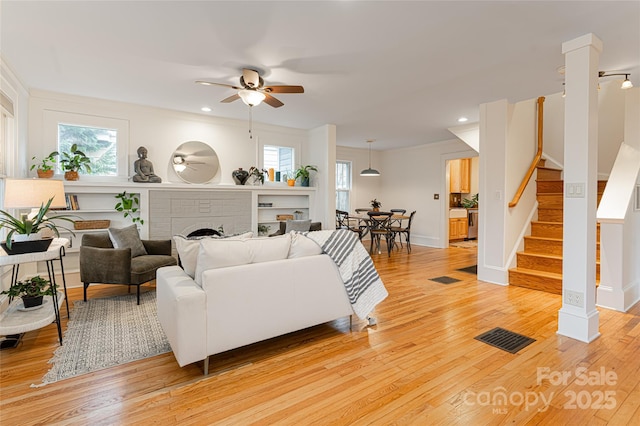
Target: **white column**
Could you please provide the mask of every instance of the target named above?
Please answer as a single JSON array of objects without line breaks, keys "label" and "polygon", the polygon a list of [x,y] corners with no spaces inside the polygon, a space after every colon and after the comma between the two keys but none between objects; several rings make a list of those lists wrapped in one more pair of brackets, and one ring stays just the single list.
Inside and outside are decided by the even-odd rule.
[{"label": "white column", "polygon": [[565,81],[566,93],[565,102],[564,163],[563,268],[563,305],[559,312],[558,325],[558,333],[584,342],[590,342],[599,336],[599,314],[595,307],[596,249],[597,166],[598,108],[598,77],[599,55],[602,50],[602,41],[592,34],[588,34],[562,44],[562,50],[565,57]]}]

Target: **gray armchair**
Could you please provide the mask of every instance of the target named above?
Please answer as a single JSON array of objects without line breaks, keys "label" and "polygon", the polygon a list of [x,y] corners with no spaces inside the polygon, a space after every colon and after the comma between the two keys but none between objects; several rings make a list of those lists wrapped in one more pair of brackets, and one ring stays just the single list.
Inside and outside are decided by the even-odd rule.
[{"label": "gray armchair", "polygon": [[176,265],[177,261],[171,254],[171,240],[142,240],[147,254],[131,258],[131,248],[114,249],[107,232],[83,234],[80,250],[80,278],[84,285],[84,300],[87,301],[87,288],[92,283],[132,285],[137,286],[137,304],[140,305],[140,285],[155,279],[157,269],[166,266]]}]

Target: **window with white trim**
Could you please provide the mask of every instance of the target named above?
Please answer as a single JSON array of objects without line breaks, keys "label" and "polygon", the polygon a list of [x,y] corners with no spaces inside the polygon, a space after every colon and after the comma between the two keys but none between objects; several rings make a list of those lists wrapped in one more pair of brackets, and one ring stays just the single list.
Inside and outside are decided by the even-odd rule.
[{"label": "window with white trim", "polygon": [[264,145],[263,154],[263,167],[268,170],[268,169],[272,168],[277,172],[281,172],[281,174],[294,172],[295,168],[295,152],[294,148],[288,147]]},{"label": "window with white trim", "polygon": [[336,163],[336,209],[348,212],[350,211],[350,201],[352,174],[352,163],[349,161],[342,161],[338,160]]},{"label": "window with white trim", "polygon": [[[81,151],[91,159],[91,173],[86,173],[83,169],[82,174],[88,177],[116,177],[129,178],[129,170],[130,164],[128,152],[129,122],[125,120],[107,117],[50,110],[45,110],[44,123],[45,150],[39,155],[48,155],[51,151],[68,152],[73,144],[77,144],[77,149]],[[57,173],[63,173],[58,162]]]}]

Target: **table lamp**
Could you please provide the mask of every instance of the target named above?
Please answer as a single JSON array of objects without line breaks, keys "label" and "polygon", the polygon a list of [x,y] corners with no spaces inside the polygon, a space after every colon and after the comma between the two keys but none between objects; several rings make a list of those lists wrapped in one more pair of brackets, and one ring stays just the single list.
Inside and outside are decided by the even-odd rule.
[{"label": "table lamp", "polygon": [[48,179],[18,179],[6,178],[5,183],[4,209],[32,209],[28,216],[30,219],[37,215],[40,207],[53,197],[50,208],[66,208],[66,202],[64,188],[64,184],[62,180]]}]

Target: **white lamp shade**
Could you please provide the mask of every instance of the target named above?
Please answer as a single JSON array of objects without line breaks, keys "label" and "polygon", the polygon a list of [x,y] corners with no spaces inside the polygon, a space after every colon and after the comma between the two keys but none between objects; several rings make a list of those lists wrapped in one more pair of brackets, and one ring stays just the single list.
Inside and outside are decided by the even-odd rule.
[{"label": "white lamp shade", "polygon": [[39,208],[42,204],[46,204],[50,198],[54,198],[49,208],[62,208],[66,207],[64,184],[62,180],[48,179],[5,179],[5,186],[4,209],[12,208],[16,209]]},{"label": "white lamp shade", "polygon": [[628,89],[633,87],[633,86],[632,82],[628,79],[625,79],[622,84],[621,87],[621,89]]},{"label": "white lamp shade", "polygon": [[239,91],[238,90],[238,94],[244,103],[249,106],[255,106],[260,104],[266,97],[264,93],[254,90],[250,90],[244,89]]}]

